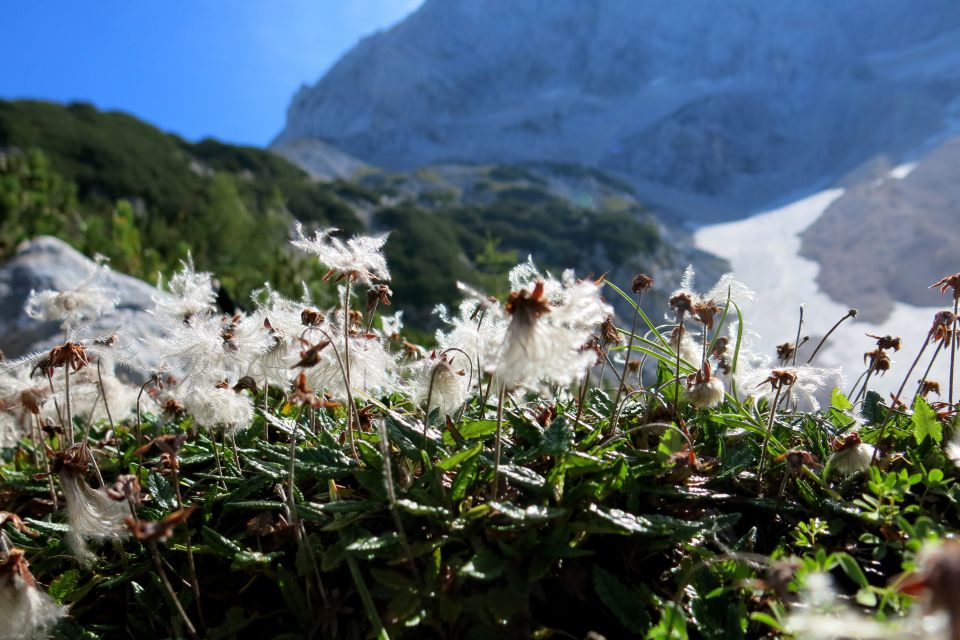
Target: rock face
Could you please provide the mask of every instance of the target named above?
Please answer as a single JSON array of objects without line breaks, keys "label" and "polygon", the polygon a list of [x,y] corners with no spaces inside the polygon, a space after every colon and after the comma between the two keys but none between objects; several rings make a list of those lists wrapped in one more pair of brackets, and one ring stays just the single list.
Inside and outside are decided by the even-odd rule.
[{"label": "rock face", "polygon": [[799,3],[786,0],[601,0],[589,3],[575,0],[429,0],[398,26],[364,39],[314,86],[301,88],[288,109],[287,125],[274,143],[284,149],[301,140],[322,140],[367,163],[400,170],[442,161],[501,162],[548,160],[577,163],[611,172],[638,185],[650,184],[684,193],[700,194],[741,212],[796,191],[829,183],[880,153],[897,159],[947,127],[960,108],[960,4],[953,0],[807,0]]},{"label": "rock face", "polygon": [[887,318],[895,300],[922,307],[950,306],[951,298],[928,288],[930,284],[959,270],[960,238],[954,231],[960,216],[960,140],[960,136],[944,143],[914,163],[895,168],[876,166],[871,180],[862,175],[857,185],[849,187],[803,235],[802,255],[816,260],[821,266],[817,281],[821,289],[833,298],[859,308],[866,320],[879,323]]},{"label": "rock face", "polygon": [[[63,333],[59,323],[38,321],[28,316],[23,309],[31,290],[51,289],[61,291],[73,289],[82,283],[96,264],[61,240],[51,237],[39,237],[21,244],[15,257],[0,268],[0,348],[8,358],[14,358],[37,350],[45,350],[63,342]],[[162,335],[160,324],[148,311],[153,305],[152,296],[160,294],[157,289],[137,279],[110,271],[104,284],[116,292],[119,302],[113,313],[98,320],[83,331],[83,337],[94,337],[108,335],[117,332],[130,338]],[[137,355],[139,365],[145,368],[155,365],[146,354]]]}]

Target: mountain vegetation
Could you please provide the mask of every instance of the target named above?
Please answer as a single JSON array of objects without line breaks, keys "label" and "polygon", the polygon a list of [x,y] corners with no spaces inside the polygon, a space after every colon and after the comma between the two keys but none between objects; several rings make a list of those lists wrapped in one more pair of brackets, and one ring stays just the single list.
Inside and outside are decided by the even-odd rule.
[{"label": "mountain vegetation", "polygon": [[[651,268],[666,259],[657,224],[625,187],[594,171],[571,167],[468,167],[455,174],[422,170],[408,174],[369,173],[355,180],[317,181],[283,158],[266,150],[224,144],[211,139],[192,144],[122,113],[105,113],[79,102],[65,106],[35,101],[0,102],[0,256],[10,256],[20,241],[42,233],[58,236],[89,255],[101,253],[120,271],[153,281],[158,272],[170,274],[189,253],[198,267],[217,273],[223,287],[240,306],[248,304],[249,294],[269,279],[292,295],[300,290],[300,282],[318,282],[317,267],[291,252],[286,245],[296,219],[308,227],[333,226],[349,233],[363,229],[392,233],[387,249],[409,320],[423,327],[433,323],[427,304],[455,302],[457,281],[493,285],[518,256],[532,255],[547,267],[586,266],[608,270],[612,264]],[[579,203],[552,187],[542,173],[593,182],[606,194],[604,202]]]}]

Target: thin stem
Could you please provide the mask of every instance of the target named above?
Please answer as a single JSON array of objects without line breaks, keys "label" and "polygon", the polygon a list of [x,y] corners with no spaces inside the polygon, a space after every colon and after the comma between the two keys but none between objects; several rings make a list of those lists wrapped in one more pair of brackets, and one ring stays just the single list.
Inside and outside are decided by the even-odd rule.
[{"label": "thin stem", "polygon": [[[206,624],[201,603],[201,597],[199,585],[192,546],[191,535],[189,528],[187,528],[186,545],[186,550],[191,586],[194,593],[198,617],[200,622],[201,628],[206,629]],[[179,475],[176,464],[171,467],[171,477],[177,500],[178,510],[184,510],[184,503],[179,479]]]},{"label": "thin stem", "polygon": [[918,387],[916,393],[914,394],[914,398],[919,395],[924,383],[928,378],[933,365],[942,348],[942,342],[938,340],[938,345],[933,354],[923,376],[919,381]]},{"label": "thin stem", "polygon": [[350,326],[349,316],[350,306],[351,278],[347,277],[344,299],[344,322],[343,326],[344,338],[344,353],[342,366],[345,383],[348,406],[348,438],[351,449],[355,458],[359,460],[354,438],[354,425],[353,414],[354,406],[350,371],[349,348]]},{"label": "thin stem", "polygon": [[290,437],[290,447],[288,471],[288,479],[289,489],[288,500],[291,524],[295,527],[296,535],[299,543],[302,541],[302,532],[300,527],[299,518],[296,507],[295,496],[295,473],[296,443],[297,429],[300,421],[295,419],[293,422],[293,426]]},{"label": "thin stem", "polygon": [[64,364],[65,378],[65,396],[66,418],[66,434],[69,446],[75,445],[74,438],[70,393],[70,374],[69,376],[70,367],[69,363]]},{"label": "thin stem", "polygon": [[799,309],[800,309],[799,319],[792,359],[792,366],[796,366],[796,360],[798,353],[800,345],[800,333],[801,333],[804,320],[804,308],[802,304]]},{"label": "thin stem", "polygon": [[384,481],[391,513],[409,566],[416,579],[420,582],[420,577],[398,509],[392,473],[389,439],[384,420],[378,420],[378,427],[381,453],[383,460]]},{"label": "thin stem", "polygon": [[954,311],[954,319],[951,328],[950,357],[949,392],[948,401],[951,407],[954,405],[954,381],[955,361],[957,345],[956,342],[958,305],[960,305],[960,299],[955,299],[953,313]]},{"label": "thin stem", "polygon": [[[626,387],[627,369],[629,364],[633,346],[635,339],[636,330],[640,311],[640,304],[642,300],[642,292],[638,294],[638,299],[634,314],[630,336],[627,347],[622,377],[622,381],[618,386],[618,390],[613,403],[613,407],[617,407],[621,396]],[[611,425],[615,427],[617,425]]]},{"label": "thin stem", "polygon": [[777,386],[775,396],[770,408],[770,414],[763,443],[757,477],[761,492],[762,492],[762,480],[769,440],[771,435],[777,408],[782,390],[782,384]]},{"label": "thin stem", "polygon": [[684,329],[683,327],[684,313],[682,310],[678,312],[677,331],[676,360],[676,385],[673,412],[673,418],[676,423],[678,421],[679,399],[681,383],[680,380],[681,356],[681,347]]},{"label": "thin stem", "polygon": [[34,424],[36,436],[41,447],[40,456],[43,462],[45,475],[48,481],[51,497],[55,510],[59,510],[59,502],[57,497],[55,485],[53,479],[48,456],[46,454],[46,449],[43,445],[43,436],[40,424],[39,415],[34,414]]},{"label": "thin stem", "polygon": [[497,500],[499,495],[499,472],[501,456],[501,440],[502,428],[503,408],[506,391],[506,387],[502,385],[499,392],[496,422],[495,451],[492,496],[492,500]]},{"label": "thin stem", "polygon": [[887,415],[879,430],[871,460],[871,465],[875,463],[882,439],[887,426],[892,418],[895,408],[906,385],[922,355],[930,342],[933,333],[928,334],[919,352],[913,361],[898,390],[892,401],[891,410]]},{"label": "thin stem", "polygon": [[834,331],[847,319],[852,317],[856,317],[857,311],[854,309],[850,309],[847,314],[835,323],[819,342],[811,355],[805,364],[810,364],[821,348]]},{"label": "thin stem", "polygon": [[156,542],[150,542],[149,545],[157,572],[177,612],[184,624],[189,635],[194,638],[199,637],[193,624],[179,601],[165,570],[158,551]]},{"label": "thin stem", "polygon": [[115,432],[115,427],[107,398],[107,396],[103,382],[101,371],[101,363],[100,358],[97,358],[97,370],[100,392],[103,398],[106,412],[111,430]]}]

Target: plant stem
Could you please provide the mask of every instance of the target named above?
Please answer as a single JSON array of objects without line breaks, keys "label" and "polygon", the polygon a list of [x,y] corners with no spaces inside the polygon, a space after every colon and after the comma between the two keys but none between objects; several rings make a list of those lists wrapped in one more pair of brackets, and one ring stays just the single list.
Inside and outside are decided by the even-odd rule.
[{"label": "plant stem", "polygon": [[847,312],[848,313],[835,323],[819,342],[811,355],[805,364],[810,364],[821,348],[834,331],[847,319],[855,316],[856,310],[851,309]]},{"label": "plant stem", "polygon": [[924,383],[927,379],[934,364],[936,359],[940,352],[942,347],[942,342],[938,342],[938,345],[934,352],[934,353],[930,360],[922,378],[920,380],[918,386],[917,391],[914,395],[914,400],[918,394],[919,395]]},{"label": "plant stem", "polygon": [[164,568],[158,551],[156,542],[150,542],[149,545],[157,572],[177,612],[184,624],[189,635],[194,638],[199,637],[193,624],[180,603]]},{"label": "plant stem", "polygon": [[499,472],[501,456],[501,442],[502,428],[503,408],[506,391],[506,387],[501,385],[499,393],[496,422],[495,451],[492,495],[492,500],[497,500],[499,495]]},{"label": "plant stem", "polygon": [[[625,389],[627,376],[627,371],[635,338],[640,309],[640,304],[642,300],[642,293],[639,293],[632,324],[630,335],[628,342],[625,359],[621,383],[618,386],[618,390],[613,403],[613,407],[617,407],[622,393]],[[614,429],[617,425],[611,425]]]},{"label": "plant stem", "polygon": [[[201,597],[194,556],[192,547],[191,532],[187,527],[186,547],[186,551],[191,580],[191,584],[195,599],[198,617],[200,622],[201,628],[206,629],[206,624],[201,603]],[[171,477],[177,500],[178,509],[183,511],[184,505],[179,478],[179,474],[176,464],[171,469]]]},{"label": "plant stem", "polygon": [[885,430],[891,419],[894,414],[894,410],[906,385],[908,380],[930,341],[932,334],[929,332],[920,350],[912,363],[899,388],[893,399],[890,412],[889,412],[881,425],[875,444],[873,454],[871,458],[871,465],[875,463],[877,456]]},{"label": "plant stem", "polygon": [[69,447],[75,444],[74,439],[70,394],[70,377],[69,373],[70,367],[69,363],[64,364],[65,378],[65,397],[66,419],[66,435]]},{"label": "plant stem", "polygon": [[354,411],[350,370],[349,348],[350,326],[349,316],[350,306],[351,278],[347,277],[344,299],[344,323],[343,327],[344,337],[344,353],[342,366],[345,383],[348,406],[348,439],[353,454],[356,459],[360,459],[355,446],[353,411]]},{"label": "plant stem", "polygon": [[800,332],[801,334],[804,318],[804,308],[802,304],[799,309],[800,309],[799,319],[795,342],[794,343],[794,349],[792,359],[792,366],[796,366],[796,360],[798,353],[800,345]]},{"label": "plant stem", "polygon": [[763,443],[757,477],[761,492],[762,492],[762,480],[769,440],[771,435],[777,408],[782,390],[782,384],[778,385],[773,402],[770,406],[770,415]]},{"label": "plant stem", "polygon": [[956,344],[957,322],[958,305],[960,305],[960,299],[955,299],[953,312],[954,318],[951,328],[950,357],[950,366],[949,391],[948,402],[952,408],[954,404],[954,372],[955,368]]}]

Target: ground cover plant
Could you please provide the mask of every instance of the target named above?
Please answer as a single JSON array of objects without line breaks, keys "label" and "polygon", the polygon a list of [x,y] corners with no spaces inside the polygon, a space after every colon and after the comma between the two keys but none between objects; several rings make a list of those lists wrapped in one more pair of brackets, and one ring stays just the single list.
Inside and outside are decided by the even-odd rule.
[{"label": "ground cover plant", "polygon": [[[954,380],[939,385],[921,373],[923,356],[954,358],[960,273],[936,284],[953,298],[953,309],[936,314],[924,345],[904,345],[894,336],[872,337],[864,373],[849,390],[839,371],[815,367],[820,344],[803,350],[799,338],[780,346],[777,365],[752,350],[738,303],[753,294],[730,275],[698,294],[691,270],[670,297],[671,317],[661,323],[642,312],[643,297],[658,285],[642,273],[626,285],[542,271],[529,261],[513,268],[504,300],[462,285],[460,307],[436,309],[442,325],[429,349],[408,342],[392,300],[383,236],[348,236],[328,229],[308,236],[299,229],[292,245],[321,264],[326,276],[294,300],[267,286],[254,292],[249,314],[225,315],[216,308],[211,276],[186,263],[157,293],[153,312],[168,328],[162,339],[86,335],[85,324],[119,304],[95,271],[73,291],[34,291],[26,302],[30,316],[62,324],[65,341],[50,351],[3,364],[0,382],[0,638],[232,637],[554,637],[739,638],[791,634],[797,637],[960,638],[955,584],[960,577],[954,433]],[[870,389],[871,380],[890,369],[890,350],[918,350],[897,392],[887,399]],[[158,371],[130,370],[137,350],[147,350],[166,364]],[[628,300],[635,314],[617,323],[607,301]],[[844,333],[853,311],[830,328],[825,339],[864,339]],[[309,296],[317,286],[327,287],[335,304],[320,309]]]}]

